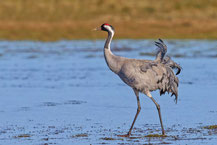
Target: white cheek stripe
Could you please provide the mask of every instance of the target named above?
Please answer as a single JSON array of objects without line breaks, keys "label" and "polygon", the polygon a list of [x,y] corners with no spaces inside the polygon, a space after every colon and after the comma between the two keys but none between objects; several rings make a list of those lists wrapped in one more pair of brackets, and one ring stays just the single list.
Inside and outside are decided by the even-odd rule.
[{"label": "white cheek stripe", "polygon": [[114,34],[114,32],[110,26],[106,25],[104,27],[110,32],[113,34]]}]

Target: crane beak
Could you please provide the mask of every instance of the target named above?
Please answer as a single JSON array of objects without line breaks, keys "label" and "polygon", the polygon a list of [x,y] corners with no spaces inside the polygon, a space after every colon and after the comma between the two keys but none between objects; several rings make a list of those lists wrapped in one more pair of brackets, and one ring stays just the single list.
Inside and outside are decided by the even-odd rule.
[{"label": "crane beak", "polygon": [[97,27],[92,30],[94,31],[100,31],[101,29],[101,27]]}]

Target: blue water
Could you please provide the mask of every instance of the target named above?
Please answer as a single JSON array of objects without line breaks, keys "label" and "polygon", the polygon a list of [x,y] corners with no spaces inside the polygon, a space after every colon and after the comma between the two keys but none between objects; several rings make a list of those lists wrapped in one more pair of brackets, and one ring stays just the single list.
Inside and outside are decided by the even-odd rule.
[{"label": "blue water", "polygon": [[[142,110],[139,116],[131,136],[139,138],[120,138],[116,135],[127,133],[136,112],[137,105],[135,96],[131,88],[127,86],[114,74],[107,68],[103,55],[104,40],[91,41],[87,40],[75,41],[42,42],[20,41],[0,41],[0,132],[0,144],[4,145],[25,144],[31,145],[42,144],[62,144],[67,145],[76,144],[101,144],[105,143],[110,144],[146,144],[150,143],[155,144],[216,144],[217,140],[217,130],[211,130],[203,129],[204,126],[217,124],[217,109],[216,105],[217,99],[217,41],[197,40],[164,40],[168,46],[168,54],[175,61],[181,65],[183,70],[179,76],[180,82],[178,104],[175,104],[172,98],[168,95],[159,96],[158,91],[152,93],[153,96],[161,106],[162,115],[166,133],[170,137],[164,138],[146,138],[145,135],[152,134],[160,134],[161,130],[158,116],[156,108],[151,100],[143,94],[140,94]],[[156,51],[154,40],[117,40],[112,43],[112,49],[116,55],[132,58],[143,59],[154,59]],[[115,140],[107,140],[104,138],[112,138]]]}]

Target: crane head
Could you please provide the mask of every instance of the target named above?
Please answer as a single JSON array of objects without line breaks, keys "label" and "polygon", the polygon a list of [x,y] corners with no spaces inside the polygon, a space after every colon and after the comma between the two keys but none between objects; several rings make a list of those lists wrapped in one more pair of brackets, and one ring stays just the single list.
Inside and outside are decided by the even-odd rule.
[{"label": "crane head", "polygon": [[110,31],[114,31],[114,30],[113,26],[109,25],[111,24],[105,23],[103,24],[99,27],[98,27],[93,30],[100,31],[108,31],[106,32]]}]

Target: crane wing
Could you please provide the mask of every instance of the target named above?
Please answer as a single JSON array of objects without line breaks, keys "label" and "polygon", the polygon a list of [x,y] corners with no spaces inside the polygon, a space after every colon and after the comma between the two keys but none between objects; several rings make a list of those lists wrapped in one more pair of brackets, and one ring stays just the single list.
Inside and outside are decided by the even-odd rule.
[{"label": "crane wing", "polygon": [[155,42],[155,44],[158,48],[158,50],[155,61],[160,62],[166,65],[167,65],[173,69],[176,69],[177,70],[176,75],[178,75],[181,71],[182,70],[181,66],[172,60],[169,56],[165,56],[167,51],[167,47],[163,41],[164,40],[159,39],[159,42]]},{"label": "crane wing", "polygon": [[155,45],[158,47],[158,51],[156,57],[156,59],[155,60],[159,62],[162,62],[167,51],[167,47],[163,41],[164,40],[159,39],[159,42],[155,41]]},{"label": "crane wing", "polygon": [[147,72],[148,69],[152,69],[153,66],[157,66],[157,63],[153,62],[149,63],[144,63],[144,64],[140,66],[140,70],[143,72]]},{"label": "crane wing", "polygon": [[[156,89],[157,87],[160,91],[160,95],[164,94],[166,92],[170,93],[173,95],[175,95],[175,100],[177,103],[178,91],[178,87],[179,81],[173,71],[173,66],[175,69],[177,65],[178,70],[180,66],[170,59],[168,58],[170,57],[164,57],[167,59],[163,60],[165,64],[161,63],[154,62],[146,63],[142,64],[140,67],[141,72],[143,72],[146,79],[144,80],[147,80],[150,88],[152,87]],[[181,71],[179,69],[176,74],[177,74]]]}]

